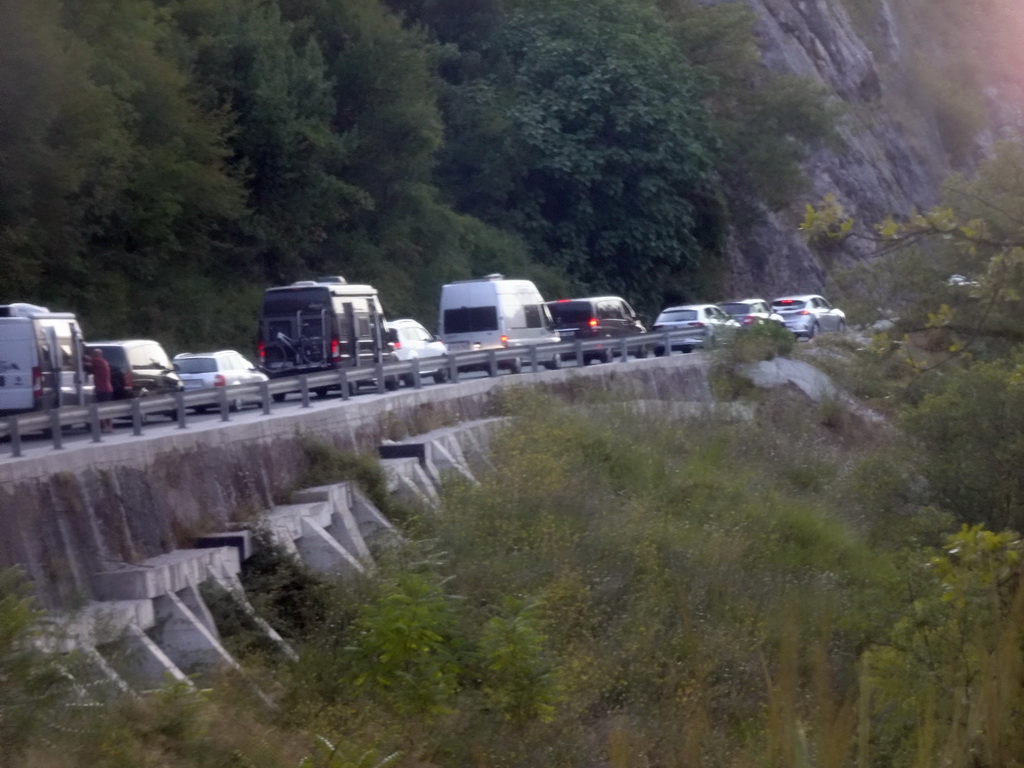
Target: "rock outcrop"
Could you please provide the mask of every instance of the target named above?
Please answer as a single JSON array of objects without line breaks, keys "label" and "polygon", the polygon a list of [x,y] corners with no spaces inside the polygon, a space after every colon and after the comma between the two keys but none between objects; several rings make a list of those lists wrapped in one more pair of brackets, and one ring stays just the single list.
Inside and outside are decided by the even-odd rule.
[{"label": "rock outcrop", "polygon": [[[830,268],[871,257],[870,244],[854,238],[837,247],[825,264],[802,240],[797,229],[807,203],[819,202],[826,194],[833,194],[846,211],[862,223],[880,222],[888,214],[901,215],[936,205],[942,181],[955,171],[972,171],[972,167],[954,167],[942,142],[936,111],[917,107],[906,74],[917,51],[891,0],[876,2],[870,30],[870,44],[858,34],[841,0],[747,0],[757,15],[756,32],[765,65],[774,71],[802,76],[821,84],[847,107],[838,129],[841,146],[815,149],[803,165],[811,186],[803,198],[790,208],[778,211],[761,210],[755,224],[734,233],[728,250],[729,289],[735,293],[764,295],[823,289]],[[995,139],[1019,135],[1024,124],[1018,84],[993,81],[984,94],[988,109],[987,124],[976,140],[976,150],[965,163],[973,166]]]}]

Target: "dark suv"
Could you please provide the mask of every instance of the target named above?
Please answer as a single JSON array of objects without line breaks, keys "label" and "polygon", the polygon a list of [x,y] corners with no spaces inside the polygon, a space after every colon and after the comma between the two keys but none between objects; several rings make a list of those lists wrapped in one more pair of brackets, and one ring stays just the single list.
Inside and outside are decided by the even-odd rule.
[{"label": "dark suv", "polygon": [[[585,351],[583,364],[593,361],[611,362],[615,355],[621,354],[621,343],[619,339],[624,336],[634,336],[646,333],[646,329],[628,303],[623,298],[612,296],[566,299],[546,303],[561,341],[568,341],[577,339],[588,340],[599,338],[609,338],[609,343],[598,348]],[[645,342],[639,342],[629,347],[628,352],[638,357],[648,357],[651,352],[651,345]]]},{"label": "dark suv", "polygon": [[185,389],[167,354],[158,342],[150,340],[127,340],[87,343],[87,351],[98,347],[111,368],[111,377],[115,400],[173,393]]}]

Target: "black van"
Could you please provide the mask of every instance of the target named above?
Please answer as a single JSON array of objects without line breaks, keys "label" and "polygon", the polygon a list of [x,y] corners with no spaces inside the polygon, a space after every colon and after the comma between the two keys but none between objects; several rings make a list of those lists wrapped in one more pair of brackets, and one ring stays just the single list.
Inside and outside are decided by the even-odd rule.
[{"label": "black van", "polygon": [[[320,277],[315,280],[301,281],[285,286],[266,289],[260,317],[257,348],[260,367],[271,379],[342,368],[364,366],[385,361],[388,350],[388,329],[376,289],[368,285],[348,284],[342,277]],[[327,388],[317,388],[317,394],[325,394]]]},{"label": "black van", "polygon": [[[609,338],[609,344],[587,351],[584,356],[584,364],[596,359],[601,362],[611,362],[615,355],[621,355],[621,343],[617,340],[622,337],[644,334],[647,330],[631,307],[624,299],[614,296],[601,296],[597,297],[568,299],[546,302],[561,342],[578,339],[587,340]],[[647,342],[639,342],[629,347],[628,352],[638,357],[648,357],[652,350]]]}]

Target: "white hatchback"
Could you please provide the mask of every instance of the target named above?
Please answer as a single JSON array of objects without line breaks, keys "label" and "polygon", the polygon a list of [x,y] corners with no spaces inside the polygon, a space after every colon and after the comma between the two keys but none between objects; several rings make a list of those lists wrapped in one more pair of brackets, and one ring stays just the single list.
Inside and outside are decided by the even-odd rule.
[{"label": "white hatchback", "polygon": [[[394,360],[401,361],[420,360],[420,375],[432,375],[436,383],[446,382],[449,375],[447,356],[449,352],[447,345],[417,321],[410,319],[399,319],[388,322],[389,338],[393,348],[392,355]],[[409,373],[398,376],[400,381],[407,386],[413,386],[413,375]]]},{"label": "white hatchback", "polygon": [[[268,377],[256,369],[254,365],[234,349],[207,353],[184,353],[176,355],[173,360],[174,366],[184,385],[185,391],[221,387],[231,387],[268,381]],[[243,398],[229,390],[228,398],[230,410],[237,411],[248,403],[260,403],[259,396],[250,396]],[[215,406],[198,406],[197,411],[204,411]]]}]

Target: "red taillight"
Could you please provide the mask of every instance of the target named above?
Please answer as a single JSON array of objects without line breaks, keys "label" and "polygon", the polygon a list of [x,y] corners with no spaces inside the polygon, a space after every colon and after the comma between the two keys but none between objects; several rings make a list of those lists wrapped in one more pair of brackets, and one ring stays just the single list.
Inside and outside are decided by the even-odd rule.
[{"label": "red taillight", "polygon": [[749,325],[755,323],[757,319],[754,315],[748,315],[743,318],[743,325]]},{"label": "red taillight", "polygon": [[33,395],[38,398],[43,396],[43,392],[41,370],[37,365],[32,368],[32,377]]},{"label": "red taillight", "polygon": [[214,378],[214,387],[221,387],[226,386],[226,382],[225,377],[221,374],[216,374]]},{"label": "red taillight", "polygon": [[788,300],[781,300],[777,302],[776,303],[776,304],[785,305],[791,305],[795,303],[794,300],[790,300],[786,299]]},{"label": "red taillight", "polygon": [[559,303],[572,301],[570,300],[572,299],[565,298],[557,300]]},{"label": "red taillight", "polygon": [[[333,362],[338,362],[340,359],[340,342],[338,338],[332,338],[330,344],[330,357]],[[396,346],[397,349],[397,343]]]},{"label": "red taillight", "polygon": [[129,371],[125,371],[123,374],[124,391],[128,392],[132,391],[133,385],[132,375]]},{"label": "red taillight", "polygon": [[507,347],[508,345],[508,339],[507,335],[502,335],[500,338],[500,342],[503,346]]},{"label": "red taillight", "polygon": [[705,327],[705,323],[704,322],[696,321],[691,321],[693,322],[689,322],[689,327],[696,327],[701,328]]},{"label": "red taillight", "polygon": [[811,313],[810,311],[805,309],[799,313],[802,315],[810,315]]},{"label": "red taillight", "polygon": [[401,342],[397,341],[393,342],[392,343],[392,347],[395,351],[401,348]]},{"label": "red taillight", "polygon": [[259,341],[257,346],[258,354],[259,359],[261,364],[265,362],[266,356],[266,347],[263,341]]},{"label": "red taillight", "polygon": [[588,322],[589,326],[593,328],[598,326],[598,320],[595,318],[591,318]]}]

